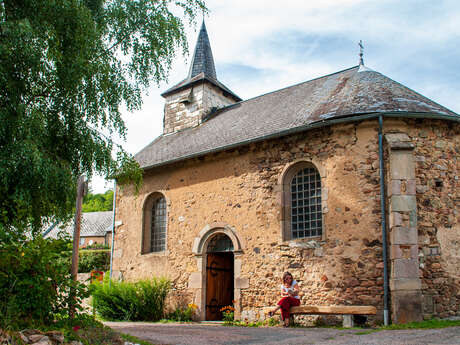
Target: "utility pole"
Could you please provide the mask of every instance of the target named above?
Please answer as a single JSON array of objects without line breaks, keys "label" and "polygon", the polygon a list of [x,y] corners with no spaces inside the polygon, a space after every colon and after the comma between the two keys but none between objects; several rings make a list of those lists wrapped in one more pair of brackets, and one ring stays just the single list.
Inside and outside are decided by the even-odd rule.
[{"label": "utility pole", "polygon": [[[80,235],[81,221],[82,201],[83,197],[86,193],[87,189],[87,183],[86,183],[83,175],[80,175],[77,182],[77,187],[76,210],[74,224],[73,247],[72,255],[71,276],[73,280],[76,284],[78,271],[79,249]],[[72,287],[70,293],[70,305],[69,314],[70,318],[73,318],[75,314],[75,298],[76,296],[75,287]]]}]

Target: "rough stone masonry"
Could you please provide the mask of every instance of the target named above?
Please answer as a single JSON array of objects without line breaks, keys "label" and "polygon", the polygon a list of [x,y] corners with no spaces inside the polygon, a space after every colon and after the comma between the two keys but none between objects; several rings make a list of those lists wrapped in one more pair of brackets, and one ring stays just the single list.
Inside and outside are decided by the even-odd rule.
[{"label": "rough stone masonry", "polygon": [[[327,127],[282,139],[267,141],[153,170],[146,173],[143,187],[137,197],[129,186],[121,190],[118,197],[117,218],[123,224],[117,228],[114,266],[124,279],[133,280],[154,276],[167,276],[173,281],[175,293],[185,301],[197,304],[203,313],[202,258],[193,252],[194,241],[202,229],[212,224],[233,229],[242,243],[242,251],[235,255],[235,284],[236,316],[259,318],[262,307],[275,304],[280,275],[288,269],[299,282],[303,304],[341,304],[374,305],[382,312],[383,280],[377,128],[377,121],[363,121],[357,123]],[[458,174],[459,129],[439,121],[393,120],[385,122],[384,133],[399,133],[411,145],[403,154],[412,155],[415,163],[408,163],[415,172],[393,171],[392,167],[404,157],[392,158],[391,144],[387,145],[387,185],[390,204],[389,220],[390,226],[392,297],[403,303],[408,293],[415,293],[409,297],[419,299],[425,317],[458,315],[459,311],[459,255]],[[282,212],[280,179],[286,168],[300,161],[313,162],[321,174],[324,228],[322,237],[283,242],[280,220]],[[167,251],[159,253],[141,254],[142,214],[144,200],[154,190],[166,195],[168,210]],[[401,228],[412,230],[410,234],[396,235]]]}]

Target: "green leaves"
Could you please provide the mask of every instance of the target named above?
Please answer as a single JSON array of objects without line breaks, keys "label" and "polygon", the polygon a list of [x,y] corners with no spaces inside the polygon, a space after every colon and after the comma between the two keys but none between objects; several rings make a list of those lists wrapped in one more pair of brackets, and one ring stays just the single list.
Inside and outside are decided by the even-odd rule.
[{"label": "green leaves", "polygon": [[94,194],[88,193],[90,194],[85,195],[82,206],[82,212],[86,212],[111,211],[113,208],[113,190],[109,190],[102,194]]},{"label": "green leaves", "polygon": [[81,284],[72,280],[70,274],[70,254],[67,240],[45,240],[40,237],[30,240],[16,236],[10,237],[0,236],[0,296],[0,327],[24,324],[33,321],[48,324],[56,314],[65,315],[68,311],[70,287],[76,288],[80,300],[88,295],[85,287]]},{"label": "green leaves", "polygon": [[[76,179],[84,172],[89,178],[95,170],[105,176],[116,176],[121,184],[134,182],[138,189],[142,179],[142,172],[134,159],[112,140],[113,135],[126,137],[126,128],[119,111],[123,105],[130,111],[141,107],[141,92],[152,83],[158,83],[166,78],[174,55],[178,50],[187,51],[183,19],[173,14],[180,10],[190,23],[204,7],[203,0],[167,0],[163,1],[143,0],[24,0],[20,1],[0,0],[0,106],[0,222],[11,231],[33,227],[37,232],[42,222],[54,218],[63,219],[71,213],[74,205]],[[114,150],[118,151],[117,158],[112,156]]]},{"label": "green leaves", "polygon": [[162,318],[164,309],[166,296],[170,288],[170,282],[162,278],[155,278],[148,280],[143,280],[133,283],[111,281],[110,285],[107,278],[103,283],[95,283],[91,285],[92,302],[97,314],[107,320],[157,321]]},{"label": "green leaves", "polygon": [[99,271],[108,271],[110,267],[110,250],[81,250],[79,253],[79,273],[88,273],[94,270]]}]

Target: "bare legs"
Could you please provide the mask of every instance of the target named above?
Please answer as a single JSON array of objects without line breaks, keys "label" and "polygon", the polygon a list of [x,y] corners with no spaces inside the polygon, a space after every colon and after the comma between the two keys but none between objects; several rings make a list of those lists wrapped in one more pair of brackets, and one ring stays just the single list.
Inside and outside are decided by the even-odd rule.
[{"label": "bare legs", "polygon": [[268,314],[269,314],[269,317],[272,317],[281,307],[279,304],[275,309],[271,310]]}]

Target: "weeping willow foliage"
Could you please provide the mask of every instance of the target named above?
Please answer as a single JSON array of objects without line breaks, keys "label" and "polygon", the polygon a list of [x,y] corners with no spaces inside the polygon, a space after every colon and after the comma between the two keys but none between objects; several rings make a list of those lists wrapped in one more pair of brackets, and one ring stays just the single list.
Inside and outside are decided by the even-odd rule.
[{"label": "weeping willow foliage", "polygon": [[115,147],[112,136],[126,137],[126,128],[120,113],[121,106],[131,111],[141,107],[141,92],[150,85],[166,79],[174,56],[177,51],[187,52],[187,44],[183,26],[194,22],[196,13],[206,10],[201,0],[0,0],[0,224],[3,229],[16,230],[25,228],[38,230],[46,218],[64,218],[70,214],[74,205],[77,176],[84,173],[90,176],[95,172],[117,179],[119,183],[133,182],[139,187],[143,173],[132,157],[120,148],[116,157],[111,157]]}]

